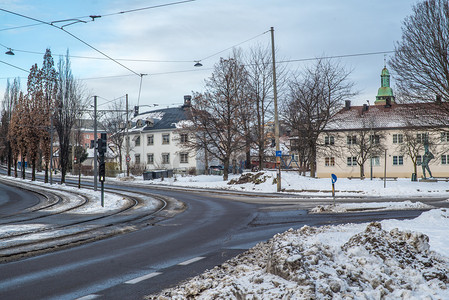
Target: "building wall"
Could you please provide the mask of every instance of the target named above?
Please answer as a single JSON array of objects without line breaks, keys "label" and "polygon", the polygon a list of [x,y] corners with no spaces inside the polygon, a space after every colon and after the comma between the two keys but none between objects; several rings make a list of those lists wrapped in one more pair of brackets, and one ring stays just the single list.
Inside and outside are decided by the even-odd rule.
[{"label": "building wall", "polygon": [[[322,178],[330,178],[331,174],[335,174],[339,177],[360,177],[360,165],[354,165],[348,166],[348,157],[352,156],[349,149],[350,145],[347,145],[347,135],[358,134],[354,131],[343,131],[339,132],[331,132],[320,135],[319,139],[321,146],[317,156],[317,177]],[[386,177],[410,178],[414,172],[414,166],[412,160],[409,155],[400,149],[400,142],[393,143],[393,135],[402,134],[404,135],[405,131],[398,129],[391,129],[380,132],[381,137],[381,141],[386,150],[386,156],[384,151],[378,155],[378,159],[373,159],[372,174],[374,178],[384,177],[384,171],[386,166]],[[449,142],[446,133],[442,131],[429,132],[429,140],[433,143],[429,148],[434,157],[429,164],[433,177],[449,177]],[[369,178],[371,175],[371,170],[370,159],[367,159],[364,165],[365,171],[365,177]],[[324,145],[326,135],[334,135],[334,145]],[[421,166],[417,166],[417,178],[421,178],[423,174]],[[412,131],[413,136],[427,131]],[[419,150],[420,156],[424,154],[423,144]],[[425,175],[429,177],[427,170]],[[402,165],[400,158],[402,155]],[[332,166],[332,157],[334,163]]]},{"label": "building wall", "polygon": [[[182,144],[180,140],[180,136],[172,130],[161,130],[159,131],[153,131],[130,133],[130,165],[139,164],[148,170],[159,169],[164,169],[187,170],[193,167],[197,169],[196,153],[183,149]],[[169,143],[163,143],[163,135],[169,135]],[[164,164],[163,156],[169,154],[169,162]],[[148,143],[148,138],[153,135],[153,143]],[[183,155],[187,155],[187,162],[181,160]],[[153,156],[153,162],[149,162],[149,154]],[[126,167],[126,162],[125,157],[123,158],[124,170]],[[140,137],[140,144],[136,145],[138,138],[136,137]]]}]

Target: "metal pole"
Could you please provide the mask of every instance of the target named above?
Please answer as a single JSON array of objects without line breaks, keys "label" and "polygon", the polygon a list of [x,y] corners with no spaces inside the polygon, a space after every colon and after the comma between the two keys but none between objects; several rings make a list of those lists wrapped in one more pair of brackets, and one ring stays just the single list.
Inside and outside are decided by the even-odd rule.
[{"label": "metal pole", "polygon": [[50,164],[50,185],[54,184],[53,183],[53,178],[52,174],[53,170],[53,111],[50,117],[51,124],[50,127]]},{"label": "metal pole", "polygon": [[97,165],[97,96],[94,96],[94,191],[97,191],[97,176],[98,172]]},{"label": "metal pole", "polygon": [[386,188],[386,174],[387,166],[386,168],[387,162],[387,150],[385,150],[385,154],[384,169],[384,188]]},{"label": "metal pole", "polygon": [[[276,151],[280,151],[279,134],[279,123],[278,116],[277,95],[276,72],[275,56],[274,33],[274,29],[272,26],[270,30],[271,32],[272,55],[272,59],[273,87],[274,104],[275,126],[275,135]],[[278,167],[277,193],[281,191],[281,164],[280,157],[276,155],[276,163]]]},{"label": "metal pole", "polygon": [[128,119],[128,94],[126,94],[126,157],[125,157],[127,172],[127,177],[129,177],[129,152],[130,148],[129,141],[129,132],[128,128],[129,128],[128,124],[129,120]]}]

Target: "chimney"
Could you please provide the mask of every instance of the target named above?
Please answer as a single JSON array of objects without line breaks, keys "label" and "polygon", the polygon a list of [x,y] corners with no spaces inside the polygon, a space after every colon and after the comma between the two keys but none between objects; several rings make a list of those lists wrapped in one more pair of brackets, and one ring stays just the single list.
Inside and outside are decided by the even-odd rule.
[{"label": "chimney", "polygon": [[368,111],[369,106],[367,105],[369,104],[363,104],[362,112],[364,112]]},{"label": "chimney", "polygon": [[345,108],[346,110],[350,110],[351,105],[351,101],[349,100],[345,100]]},{"label": "chimney", "polygon": [[442,103],[442,99],[441,95],[436,95],[436,104],[441,104]]},{"label": "chimney", "polygon": [[191,107],[191,98],[193,98],[189,95],[185,95],[184,98],[184,103],[183,107],[185,108],[187,107]]}]

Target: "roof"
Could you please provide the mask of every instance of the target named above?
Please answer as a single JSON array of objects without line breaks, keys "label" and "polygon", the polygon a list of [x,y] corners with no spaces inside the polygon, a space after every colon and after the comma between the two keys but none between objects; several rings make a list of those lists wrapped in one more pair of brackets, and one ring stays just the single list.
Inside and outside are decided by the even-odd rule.
[{"label": "roof", "polygon": [[168,108],[154,110],[139,114],[131,119],[132,126],[129,131],[148,131],[157,130],[176,129],[179,122],[184,121],[188,119],[187,110],[188,112],[188,107],[184,106]]},{"label": "roof", "polygon": [[413,104],[404,104],[376,105],[352,106],[348,108],[344,108],[334,115],[326,126],[325,131],[338,131],[349,130],[372,129],[387,129],[420,127],[443,126],[448,126],[447,122],[442,121],[445,114],[447,116],[449,109],[449,103],[417,103]]}]

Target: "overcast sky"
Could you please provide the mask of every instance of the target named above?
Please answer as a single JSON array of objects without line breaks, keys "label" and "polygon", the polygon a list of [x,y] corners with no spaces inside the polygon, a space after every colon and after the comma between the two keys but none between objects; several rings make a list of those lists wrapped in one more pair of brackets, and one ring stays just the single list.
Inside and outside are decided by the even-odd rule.
[{"label": "overcast sky", "polygon": [[[100,0],[65,1],[47,0],[0,0],[0,8],[46,22],[78,18],[81,22],[70,25],[71,21],[53,23],[68,31],[83,41],[118,61],[122,66],[110,60],[70,35],[57,28],[0,10],[0,61],[5,63],[0,63],[0,97],[5,90],[7,78],[21,77],[22,89],[26,89],[26,72],[6,64],[27,70],[35,63],[42,66],[42,57],[46,48],[50,48],[56,63],[60,55],[70,51],[73,75],[84,82],[90,94],[99,96],[99,102],[103,103],[128,94],[132,106],[138,103],[140,77],[136,74],[149,74],[143,77],[139,105],[158,104],[163,107],[182,103],[184,95],[204,90],[204,79],[210,76],[214,64],[222,57],[228,57],[231,52],[229,48],[238,45],[244,52],[257,45],[270,46],[269,28],[274,26],[277,61],[294,61],[286,63],[288,69],[293,71],[303,68],[307,62],[295,61],[310,58],[392,51],[396,42],[401,39],[401,26],[405,17],[411,14],[412,7],[417,1],[395,0],[383,0],[371,1],[349,0],[340,1],[330,0],[312,1],[296,0],[199,0],[121,14],[114,13],[183,1],[179,0],[122,1]],[[380,84],[380,73],[384,63],[384,54],[340,58],[340,62],[353,71],[351,78],[361,92],[354,102],[360,105],[369,100],[373,103]],[[102,15],[93,22],[84,23],[90,15]],[[3,55],[9,47],[15,52],[15,56]],[[204,66],[199,68],[193,66],[198,59]]]}]

